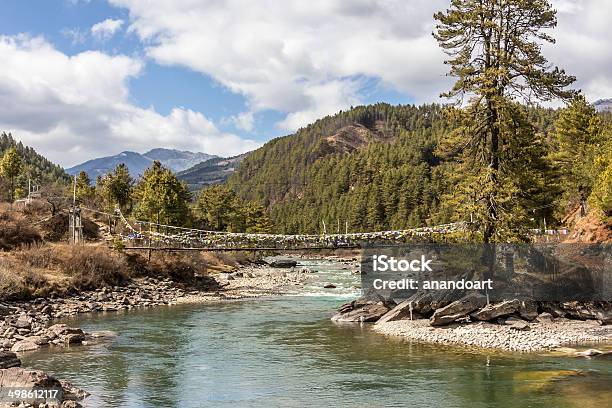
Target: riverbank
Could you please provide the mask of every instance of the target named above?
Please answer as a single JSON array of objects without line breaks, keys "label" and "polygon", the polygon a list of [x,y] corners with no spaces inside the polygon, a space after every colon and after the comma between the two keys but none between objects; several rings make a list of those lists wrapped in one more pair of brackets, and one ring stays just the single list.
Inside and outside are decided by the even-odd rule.
[{"label": "riverbank", "polygon": [[196,287],[167,278],[159,279],[150,277],[136,278],[125,285],[109,287],[53,298],[38,298],[28,301],[0,302],[0,316],[4,317],[0,324],[0,385],[5,386],[19,386],[27,389],[39,386],[38,381],[56,385],[60,384],[67,399],[61,407],[78,407],[87,393],[65,382],[57,380],[41,371],[21,367],[20,357],[27,353],[42,349],[54,352],[69,347],[81,346],[85,347],[113,340],[119,333],[105,331],[97,332],[87,332],[78,327],[55,323],[69,317],[91,313],[101,313],[126,312],[130,310],[193,303],[224,302],[239,299],[285,294],[308,282],[311,271],[304,268],[280,269],[262,265],[245,265],[232,272],[219,273],[200,279]]},{"label": "riverbank", "polygon": [[306,283],[311,272],[305,268],[285,269],[278,269],[265,266],[247,265],[231,273],[222,273],[208,277],[203,289],[199,289],[174,281],[169,278],[159,279],[148,277],[136,279],[124,286],[104,287],[100,289],[57,298],[39,298],[24,302],[0,302],[0,314],[4,319],[0,324],[0,351],[25,352],[49,345],[56,346],[74,345],[89,340],[92,334],[84,333],[82,338],[73,338],[70,342],[49,338],[49,325],[55,320],[86,313],[127,311],[132,309],[171,305],[185,303],[205,303],[283,294]]},{"label": "riverbank", "polygon": [[442,327],[432,327],[428,318],[416,320],[401,320],[378,323],[372,326],[374,331],[384,335],[402,338],[403,340],[439,344],[523,352],[536,352],[553,350],[565,346],[588,345],[600,344],[602,346],[612,346],[612,326],[600,326],[597,321],[589,320],[584,321],[567,319],[557,319],[546,322],[534,322],[526,323],[519,328],[510,324],[506,325],[486,322],[463,324],[457,323]]}]

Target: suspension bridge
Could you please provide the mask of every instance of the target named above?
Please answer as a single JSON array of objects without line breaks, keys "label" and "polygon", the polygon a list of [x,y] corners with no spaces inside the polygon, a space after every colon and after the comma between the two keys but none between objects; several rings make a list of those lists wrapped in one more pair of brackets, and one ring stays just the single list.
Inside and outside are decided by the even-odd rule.
[{"label": "suspension bridge", "polygon": [[223,232],[183,227],[138,220],[129,220],[118,208],[112,213],[81,206],[81,211],[90,213],[107,220],[109,236],[122,241],[126,249],[145,250],[204,250],[227,251],[286,250],[305,250],[351,248],[358,248],[368,244],[392,244],[429,241],[433,239],[440,240],[442,236],[467,229],[468,222],[461,222],[408,229],[358,233],[306,234],[297,234],[293,235],[283,234],[249,233]]}]

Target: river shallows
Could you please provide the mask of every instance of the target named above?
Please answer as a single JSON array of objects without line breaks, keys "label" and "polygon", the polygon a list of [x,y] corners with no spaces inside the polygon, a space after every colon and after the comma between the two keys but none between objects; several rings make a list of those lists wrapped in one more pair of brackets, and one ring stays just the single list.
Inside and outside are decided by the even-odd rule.
[{"label": "river shallows", "polygon": [[218,304],[173,306],[120,314],[114,313],[84,316],[74,322],[88,331],[113,330],[120,335],[111,343],[86,347],[77,347],[51,353],[41,351],[24,357],[24,364],[48,371],[60,378],[66,378],[92,393],[87,406],[102,407],[272,407],[335,406],[366,407],[412,406],[421,407],[604,407],[612,401],[612,362],[608,361],[485,352],[471,352],[453,348],[400,342],[372,333],[367,327],[334,325],[329,319],[338,305],[345,301],[351,284],[350,274],[339,265],[310,263],[319,273],[321,284],[332,280],[338,287],[325,296],[316,283],[308,289],[312,295],[238,301]]}]

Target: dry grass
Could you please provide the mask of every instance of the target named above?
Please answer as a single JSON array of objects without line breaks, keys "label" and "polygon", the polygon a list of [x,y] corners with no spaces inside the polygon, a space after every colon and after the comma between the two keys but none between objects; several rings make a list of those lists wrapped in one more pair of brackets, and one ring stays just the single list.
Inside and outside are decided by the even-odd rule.
[{"label": "dry grass", "polygon": [[108,248],[101,246],[59,246],[55,249],[62,249],[58,255],[62,262],[62,269],[70,278],[70,286],[78,290],[90,290],[106,286],[119,286],[127,283],[130,279],[131,272],[123,255]]},{"label": "dry grass", "polygon": [[256,261],[255,256],[250,254],[154,251],[149,262],[145,253],[129,253],[114,250],[102,245],[91,245],[72,246],[65,244],[33,244],[0,256],[0,300],[21,300],[76,292],[84,290],[93,290],[103,287],[124,285],[134,278],[141,277],[169,278],[178,283],[199,287],[216,283],[208,276],[223,271],[231,271],[240,264]]},{"label": "dry grass", "polygon": [[17,218],[11,212],[4,212],[0,214],[0,250],[11,250],[19,247],[23,245],[30,245],[43,241],[37,230],[26,220]]},{"label": "dry grass", "polygon": [[33,298],[49,296],[55,289],[41,273],[27,268],[12,260],[4,258],[0,258],[0,297],[4,300],[25,300]]}]

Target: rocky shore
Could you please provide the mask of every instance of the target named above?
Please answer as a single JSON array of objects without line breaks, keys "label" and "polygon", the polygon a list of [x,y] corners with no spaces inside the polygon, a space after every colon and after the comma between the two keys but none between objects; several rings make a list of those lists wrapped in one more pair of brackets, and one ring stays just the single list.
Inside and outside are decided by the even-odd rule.
[{"label": "rocky shore", "polygon": [[512,320],[506,324],[483,322],[464,324],[455,323],[444,327],[435,327],[430,325],[429,319],[391,321],[373,325],[373,330],[384,335],[397,336],[407,340],[430,343],[507,350],[505,351],[533,352],[558,349],[563,346],[601,343],[606,344],[612,344],[612,326],[601,326],[594,320],[581,321],[562,318],[549,321],[536,321],[528,323],[524,326],[514,326]]},{"label": "rocky shore", "polygon": [[371,299],[359,299],[342,305],[331,319],[337,322],[375,323],[373,329],[382,334],[398,336],[411,340],[441,344],[449,344],[525,352],[548,350],[568,345],[599,343],[612,344],[612,305],[608,302],[537,302],[530,299],[512,299],[488,304],[485,296],[478,293],[468,293],[456,300],[447,292],[418,292],[398,304],[381,298]]}]

